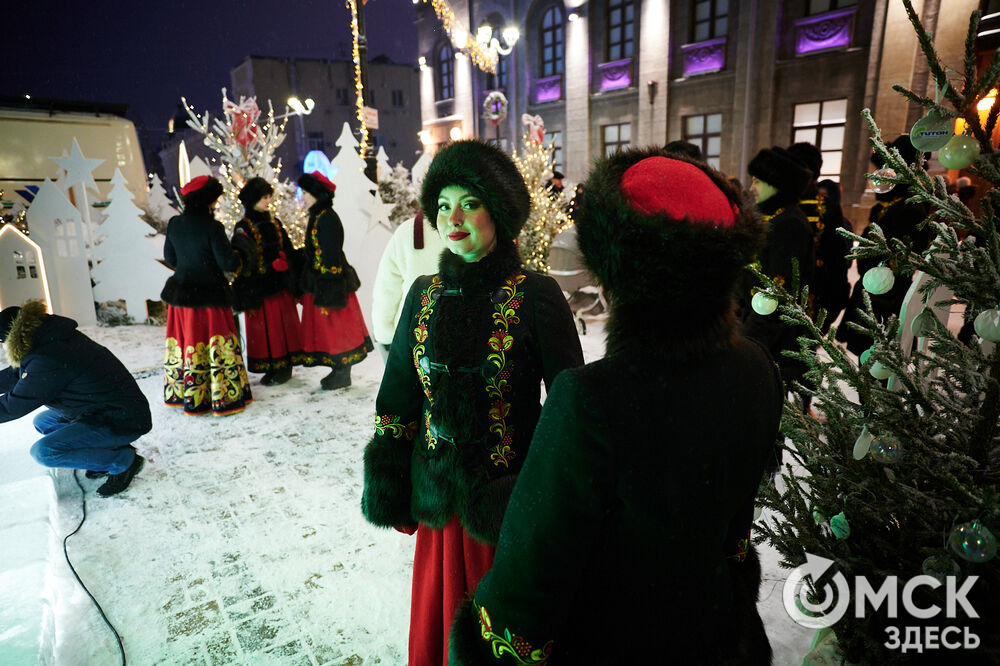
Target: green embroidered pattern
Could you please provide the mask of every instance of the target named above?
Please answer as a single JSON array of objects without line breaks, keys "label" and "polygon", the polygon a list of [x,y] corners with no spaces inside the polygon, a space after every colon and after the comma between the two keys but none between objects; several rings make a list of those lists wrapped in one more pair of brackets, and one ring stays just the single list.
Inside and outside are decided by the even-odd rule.
[{"label": "green embroidered pattern", "polygon": [[424,417],[425,439],[428,450],[435,450],[437,446],[438,440],[431,432],[430,419],[431,415],[429,410],[425,410]]},{"label": "green embroidered pattern", "polygon": [[314,254],[313,257],[313,268],[322,274],[341,274],[343,269],[341,266],[334,266],[328,267],[324,266],[322,259],[322,250],[318,241],[318,224],[319,220],[327,211],[320,212],[316,219],[316,224],[314,224],[310,232]]},{"label": "green embroidered pattern", "polygon": [[416,343],[412,351],[414,365],[428,402],[433,405],[433,400],[430,390],[430,376],[420,367],[420,360],[426,353],[425,343],[428,337],[428,322],[433,312],[436,301],[432,296],[444,286],[439,275],[434,275],[431,282],[421,295],[421,309],[417,316],[417,325],[413,330],[414,339]]},{"label": "green embroidered pattern", "polygon": [[409,441],[412,440],[416,429],[416,422],[402,423],[400,417],[392,414],[387,414],[383,415],[376,415],[375,420],[375,430],[377,435],[384,435],[387,433],[394,439],[404,438]]},{"label": "green embroidered pattern", "polygon": [[508,653],[519,665],[542,665],[547,664],[553,647],[553,641],[549,641],[540,648],[536,649],[523,637],[511,633],[509,629],[504,629],[502,635],[493,632],[491,620],[484,606],[475,605],[478,611],[482,639],[488,642],[494,657],[498,659]]},{"label": "green embroidered pattern", "polygon": [[496,305],[493,320],[497,327],[488,340],[488,345],[492,351],[487,358],[487,362],[494,367],[486,384],[486,390],[492,402],[489,412],[490,423],[489,431],[497,434],[499,440],[491,453],[491,459],[495,466],[509,467],[509,460],[517,455],[510,447],[512,439],[507,428],[507,419],[510,409],[510,404],[505,398],[505,393],[509,392],[509,378],[512,370],[508,366],[506,354],[513,345],[514,339],[511,333],[511,326],[520,322],[517,311],[524,301],[524,291],[518,291],[518,286],[522,284],[526,278],[525,273],[518,273],[507,280],[502,289],[506,298]]}]

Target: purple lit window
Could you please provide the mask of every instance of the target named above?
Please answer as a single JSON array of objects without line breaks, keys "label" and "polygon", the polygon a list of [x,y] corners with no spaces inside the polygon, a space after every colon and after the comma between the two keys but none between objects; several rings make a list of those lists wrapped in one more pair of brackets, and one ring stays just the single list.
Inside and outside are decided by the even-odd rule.
[{"label": "purple lit window", "polygon": [[835,11],[798,20],[795,24],[795,51],[797,55],[848,46],[852,43],[854,20],[856,8],[852,7],[847,9]]},{"label": "purple lit window", "polygon": [[692,44],[684,45],[681,48],[683,60],[683,70],[684,76],[719,71],[725,68],[726,54],[726,39],[725,37]]},{"label": "purple lit window", "polygon": [[535,102],[538,103],[557,101],[561,99],[561,92],[562,74],[538,79],[535,83]]},{"label": "purple lit window", "polygon": [[630,87],[632,81],[632,74],[631,70],[632,62],[632,58],[626,58],[621,60],[599,64],[598,67],[600,74],[600,91],[606,91]]}]

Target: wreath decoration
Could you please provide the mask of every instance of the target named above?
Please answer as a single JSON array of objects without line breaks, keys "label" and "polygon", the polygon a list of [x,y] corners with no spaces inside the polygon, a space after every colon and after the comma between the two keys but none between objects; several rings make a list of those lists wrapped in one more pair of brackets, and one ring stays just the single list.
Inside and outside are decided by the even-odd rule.
[{"label": "wreath decoration", "polygon": [[492,91],[486,97],[483,105],[485,117],[493,124],[498,125],[507,117],[508,111],[508,101],[504,94],[500,91]]}]

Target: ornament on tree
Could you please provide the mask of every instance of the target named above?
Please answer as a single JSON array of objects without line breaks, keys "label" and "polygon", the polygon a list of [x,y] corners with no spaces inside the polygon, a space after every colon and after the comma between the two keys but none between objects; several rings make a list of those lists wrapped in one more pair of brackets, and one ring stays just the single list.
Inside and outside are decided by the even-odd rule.
[{"label": "ornament on tree", "polygon": [[896,461],[901,457],[903,452],[901,444],[895,436],[889,434],[885,434],[878,437],[873,440],[871,446],[871,454],[873,458],[879,462],[890,464]]},{"label": "ornament on tree", "polygon": [[245,148],[259,139],[259,128],[257,124],[260,114],[255,97],[247,99],[241,98],[239,104],[235,103],[228,99],[223,100],[223,111],[231,127],[231,135],[234,141]]},{"label": "ornament on tree", "polygon": [[818,508],[814,507],[812,511],[812,516],[815,522],[821,525],[827,521],[826,517]]},{"label": "ornament on tree", "polygon": [[962,134],[951,137],[947,144],[938,151],[938,162],[947,169],[959,170],[970,166],[980,154],[981,149],[978,142],[974,138],[967,135]]},{"label": "ornament on tree", "polygon": [[925,306],[911,322],[911,332],[916,337],[925,337],[932,334],[936,329],[938,321],[932,310]]},{"label": "ornament on tree", "polygon": [[867,175],[871,185],[871,189],[875,192],[880,194],[891,191],[897,184],[890,179],[896,178],[897,173],[891,168],[887,167],[883,167]]},{"label": "ornament on tree", "polygon": [[977,316],[974,322],[974,328],[976,332],[982,339],[993,342],[1000,342],[1000,308],[993,309],[984,311]]},{"label": "ornament on tree", "polygon": [[867,270],[863,278],[863,286],[870,294],[877,295],[885,294],[891,290],[894,284],[895,279],[892,270],[881,263],[880,265]]},{"label": "ornament on tree", "polygon": [[834,537],[839,540],[843,540],[849,537],[851,532],[848,521],[844,512],[841,512],[830,518],[829,524]]},{"label": "ornament on tree", "polygon": [[952,550],[958,555],[969,562],[980,563],[991,560],[997,554],[997,541],[991,531],[978,520],[956,526],[949,538],[949,544]]},{"label": "ornament on tree", "polygon": [[522,115],[522,123],[526,128],[527,139],[535,143],[541,145],[544,140],[544,120],[538,115],[531,115],[526,113]]},{"label": "ornament on tree", "polygon": [[892,375],[892,371],[880,362],[879,361],[875,361],[869,370],[870,375],[876,379],[883,380],[887,379]]},{"label": "ornament on tree", "polygon": [[932,152],[940,149],[946,145],[953,135],[953,127],[951,119],[939,113],[936,109],[932,109],[928,114],[914,123],[909,135],[911,142],[915,149],[921,152]]},{"label": "ornament on tree", "polygon": [[758,314],[765,316],[772,314],[777,308],[779,303],[778,300],[764,292],[758,291],[752,298],[751,303],[752,309]]},{"label": "ornament on tree", "polygon": [[855,442],[853,450],[853,456],[855,460],[861,460],[868,455],[873,438],[866,424],[865,425]]},{"label": "ornament on tree", "polygon": [[940,583],[945,584],[948,577],[957,577],[961,575],[961,569],[955,561],[945,553],[940,553],[930,556],[923,561],[922,566],[922,573],[931,577],[939,581]]}]

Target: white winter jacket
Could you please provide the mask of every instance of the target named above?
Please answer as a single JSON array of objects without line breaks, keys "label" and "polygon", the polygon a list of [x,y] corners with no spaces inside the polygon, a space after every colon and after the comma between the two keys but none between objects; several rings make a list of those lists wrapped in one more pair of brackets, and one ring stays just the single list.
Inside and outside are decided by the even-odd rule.
[{"label": "white winter jacket", "polygon": [[404,304],[404,299],[415,279],[422,275],[432,275],[437,273],[439,256],[445,246],[438,233],[427,221],[423,220],[423,249],[414,249],[414,219],[403,223],[398,227],[386,248],[380,262],[374,284],[372,315],[375,341],[382,344],[390,344]]}]

